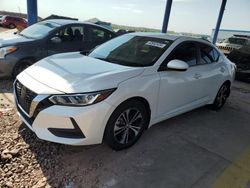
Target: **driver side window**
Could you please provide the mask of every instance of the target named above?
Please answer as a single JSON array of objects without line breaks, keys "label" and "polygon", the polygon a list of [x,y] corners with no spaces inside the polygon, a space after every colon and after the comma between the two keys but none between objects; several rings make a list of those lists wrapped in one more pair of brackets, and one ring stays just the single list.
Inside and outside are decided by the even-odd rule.
[{"label": "driver side window", "polygon": [[53,36],[58,37],[60,38],[62,42],[81,41],[85,40],[84,39],[84,30],[83,26],[70,26],[66,27],[60,30]]},{"label": "driver side window", "polygon": [[175,48],[168,59],[168,62],[175,59],[184,61],[185,62],[190,66],[193,66],[197,64],[197,50],[196,43],[191,42],[187,42]]}]

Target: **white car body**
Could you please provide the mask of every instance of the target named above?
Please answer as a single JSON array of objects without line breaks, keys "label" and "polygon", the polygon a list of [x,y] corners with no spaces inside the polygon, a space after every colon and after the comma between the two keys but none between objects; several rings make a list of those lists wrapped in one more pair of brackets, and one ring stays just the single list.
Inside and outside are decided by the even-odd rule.
[{"label": "white car body", "polygon": [[[190,67],[185,71],[158,71],[160,66],[164,60],[176,46],[185,41],[193,41],[209,45],[213,45],[205,40],[185,37],[171,36],[163,34],[138,34],[134,33],[128,35],[134,35],[155,37],[173,40],[172,44],[152,66],[144,67],[131,67],[109,63],[105,63],[101,60],[81,55],[79,52],[59,54],[48,57],[40,61],[27,69],[17,76],[17,81],[38,95],[33,101],[35,105],[46,97],[57,94],[85,93],[114,88],[117,88],[107,99],[95,104],[81,107],[75,106],[52,105],[39,112],[31,123],[26,118],[30,115],[23,110],[17,99],[16,101],[17,107],[22,119],[37,136],[42,139],[54,142],[72,145],[83,145],[98,144],[102,142],[106,125],[111,115],[118,106],[123,102],[132,98],[140,98],[147,101],[150,111],[150,118],[149,127],[161,121],[177,115],[208,104],[212,104],[220,87],[227,81],[231,83],[233,81],[235,72],[235,66],[221,53],[218,62],[210,64]],[[75,129],[74,123],[76,123],[85,137],[80,139],[59,137],[51,133],[48,128]]]}]

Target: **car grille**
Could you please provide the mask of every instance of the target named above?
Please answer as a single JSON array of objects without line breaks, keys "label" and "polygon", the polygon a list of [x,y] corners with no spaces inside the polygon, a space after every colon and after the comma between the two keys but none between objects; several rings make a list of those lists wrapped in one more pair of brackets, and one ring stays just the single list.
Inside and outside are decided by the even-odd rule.
[{"label": "car grille", "polygon": [[20,82],[17,80],[15,84],[15,88],[16,96],[18,103],[27,114],[29,114],[29,112],[32,100],[38,95],[26,87]]},{"label": "car grille", "polygon": [[226,50],[230,52],[234,50],[234,48],[226,46],[218,46],[218,48],[222,50]]}]

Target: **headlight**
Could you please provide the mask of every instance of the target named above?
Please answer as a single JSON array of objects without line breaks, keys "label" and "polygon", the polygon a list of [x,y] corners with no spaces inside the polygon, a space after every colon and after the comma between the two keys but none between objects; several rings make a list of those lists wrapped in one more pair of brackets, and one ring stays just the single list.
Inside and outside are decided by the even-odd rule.
[{"label": "headlight", "polygon": [[53,103],[58,105],[77,106],[84,106],[94,104],[99,102],[105,99],[112,94],[115,90],[116,89],[111,89],[107,90],[95,92],[80,94],[61,95],[54,95],[49,98],[49,100]]},{"label": "headlight", "polygon": [[11,53],[17,50],[17,47],[11,46],[7,47],[4,47],[0,48],[0,59],[4,59],[6,55]]}]

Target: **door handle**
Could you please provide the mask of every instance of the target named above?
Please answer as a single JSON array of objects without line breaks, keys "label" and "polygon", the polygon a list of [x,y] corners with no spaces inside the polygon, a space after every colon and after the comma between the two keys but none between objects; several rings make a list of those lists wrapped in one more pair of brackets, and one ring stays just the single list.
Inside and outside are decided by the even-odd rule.
[{"label": "door handle", "polygon": [[202,77],[202,75],[198,73],[196,73],[193,77],[196,79],[198,79]]}]

